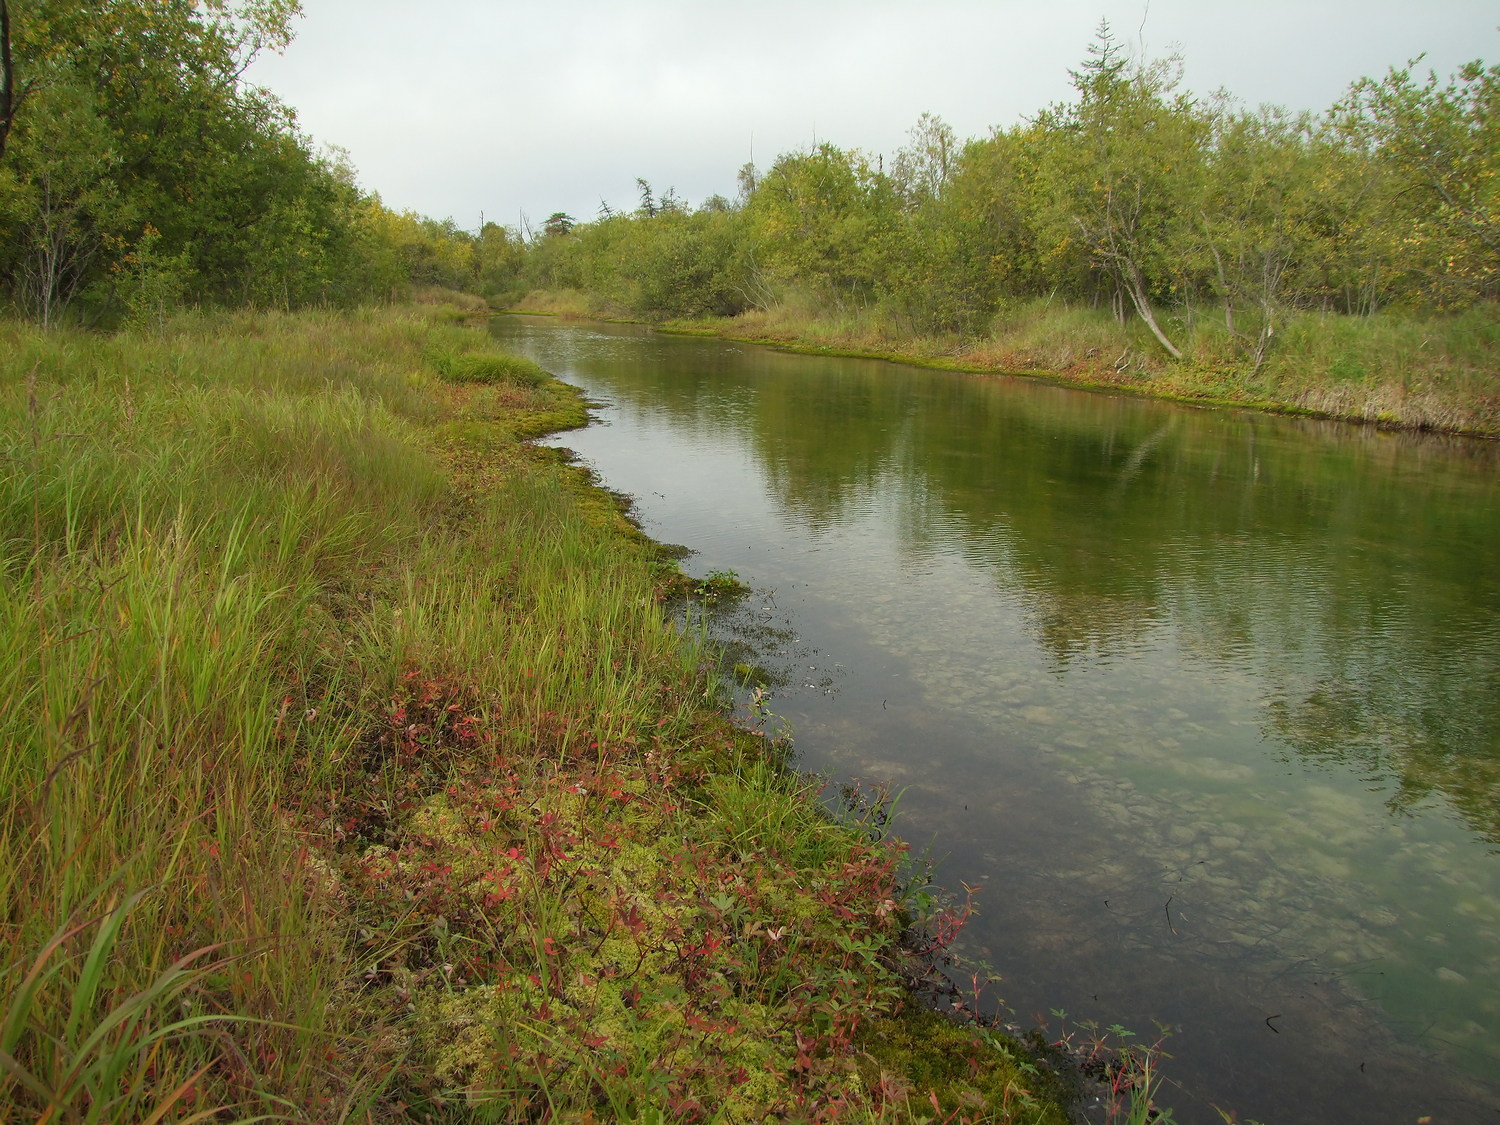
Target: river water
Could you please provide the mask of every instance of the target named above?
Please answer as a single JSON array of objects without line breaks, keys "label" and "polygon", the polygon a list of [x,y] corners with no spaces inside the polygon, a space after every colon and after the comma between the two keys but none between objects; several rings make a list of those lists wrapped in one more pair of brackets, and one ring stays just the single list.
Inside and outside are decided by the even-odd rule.
[{"label": "river water", "polygon": [[1500,1123],[1500,445],[1135,400],[1001,377],[982,378],[659,334],[636,327],[503,317],[492,324],[502,346],[532,357],[600,402],[600,424],[559,437],[614,488],[631,494],[650,535],[694,548],[690,573],[731,568],[755,588],[738,626],[781,680],[770,707],[792,729],[801,768],[899,789],[898,831],[937,858],[943,885],[976,887],[979,912],[963,933],[959,952],[986,960],[1000,978],[989,990],[1020,1021],[1059,1029],[1119,1024],[1169,1053],[1163,1098],[1184,1125],[1220,1123],[1219,1109],[1269,1123]]}]

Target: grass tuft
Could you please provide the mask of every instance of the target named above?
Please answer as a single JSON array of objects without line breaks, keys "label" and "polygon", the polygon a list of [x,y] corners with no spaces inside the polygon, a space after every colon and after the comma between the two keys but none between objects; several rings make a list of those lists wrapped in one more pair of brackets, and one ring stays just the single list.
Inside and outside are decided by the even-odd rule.
[{"label": "grass tuft", "polygon": [[551,376],[530,359],[486,348],[488,337],[472,328],[450,326],[432,331],[424,353],[433,370],[444,380],[455,383],[492,385],[505,384],[525,388],[537,388],[548,382]]}]

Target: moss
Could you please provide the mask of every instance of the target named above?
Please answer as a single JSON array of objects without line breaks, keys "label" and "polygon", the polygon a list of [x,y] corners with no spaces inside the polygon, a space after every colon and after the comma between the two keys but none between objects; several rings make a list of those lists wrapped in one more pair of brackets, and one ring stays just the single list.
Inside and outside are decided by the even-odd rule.
[{"label": "moss", "polygon": [[[704,1036],[680,983],[664,958],[647,971],[604,979],[577,972],[561,996],[522,976],[455,994],[430,994],[417,1005],[415,1039],[429,1056],[432,1073],[450,1088],[466,1090],[471,1104],[514,1101],[529,1086],[549,1085],[552,1096],[616,1107],[661,1108],[665,1103],[651,1088],[651,1079],[707,1073],[738,1074],[741,1080],[721,1093],[720,1121],[759,1121],[784,1093],[780,1077],[793,1069],[792,1047],[757,1007],[728,999],[716,1017],[722,1025],[735,1028],[734,1035]],[[602,961],[627,960],[606,954]],[[574,1052],[581,1038],[587,1050]]]},{"label": "moss", "polygon": [[898,1017],[870,1021],[857,1039],[862,1052],[858,1065],[867,1085],[930,1108],[933,1095],[940,1105],[940,1120],[960,1112],[970,1122],[1002,1122],[1032,1125],[1067,1125],[1069,1118],[1060,1107],[1065,1092],[1054,1077],[1037,1067],[1021,1044],[986,1029],[962,1025],[938,1013],[910,1006]]},{"label": "moss", "polygon": [[446,1084],[461,1088],[474,1084],[495,1085],[498,1057],[495,1048],[495,1030],[509,1023],[513,1014],[500,986],[483,986],[455,995],[426,997],[416,1009],[414,1039],[430,1052],[434,1073]]}]

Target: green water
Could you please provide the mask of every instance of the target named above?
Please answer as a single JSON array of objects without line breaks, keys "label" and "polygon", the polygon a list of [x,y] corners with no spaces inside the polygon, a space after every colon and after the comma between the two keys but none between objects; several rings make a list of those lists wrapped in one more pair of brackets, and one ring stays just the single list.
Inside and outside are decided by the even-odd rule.
[{"label": "green water", "polygon": [[986,957],[1002,977],[993,990],[1019,1020],[1122,1022],[1146,1039],[1165,1028],[1179,1121],[1219,1122],[1214,1105],[1267,1121],[1500,1122],[1500,446],[1092,395],[1020,380],[974,378],[606,327],[502,318],[493,331],[605,403],[604,425],[562,437],[614,487],[634,494],[649,533],[697,549],[689,569],[733,568],[758,589],[739,622],[785,679],[771,706],[792,727],[804,768],[895,784],[904,834],[943,858],[942,880],[979,887],[980,915],[965,932],[963,952]]}]

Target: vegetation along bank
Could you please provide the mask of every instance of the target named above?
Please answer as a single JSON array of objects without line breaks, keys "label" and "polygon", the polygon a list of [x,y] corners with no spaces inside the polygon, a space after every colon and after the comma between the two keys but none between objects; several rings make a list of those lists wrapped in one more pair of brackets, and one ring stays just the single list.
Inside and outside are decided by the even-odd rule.
[{"label": "vegetation along bank", "polygon": [[930,1013],[910,992],[952,917],[914,918],[902,847],[858,809],[837,820],[774,746],[729,724],[704,652],[672,626],[660,603],[674,578],[605,494],[524,438],[585,421],[578,394],[438,312],[408,309],[354,312],[182,314],[153,330],[111,336],[0,323],[4,444],[0,758],[1,1118],[76,1122],[275,1119],[316,1121],[623,1120],[1064,1121],[1057,1079],[1007,1037]]},{"label": "vegetation along bank", "polygon": [[1227,95],[1197,96],[1181,88],[1179,60],[1131,60],[1104,26],[1073,77],[1073,96],[1016,125],[964,143],[939,118],[923,115],[893,160],[828,144],[778,157],[766,172],[746,164],[735,200],[714,196],[696,209],[640,180],[640,205],[581,222],[556,214],[535,237],[513,239],[477,288],[497,302],[526,309],[624,317],[805,348],[893,357],[969,370],[1013,372],[1191,401],[1317,414],[1393,426],[1500,435],[1500,68],[1473,62],[1446,80],[1413,65],[1355,82],[1325,114],[1244,108]]},{"label": "vegetation along bank", "polygon": [[230,7],[121,0],[92,4],[0,1],[0,301],[39,324],[151,325],[180,307],[349,307],[437,286],[481,295],[493,306],[623,317],[816,349],[885,355],[971,370],[1021,372],[1141,393],[1494,436],[1500,420],[1500,68],[1476,61],[1443,78],[1414,63],[1356,81],[1322,114],[1243,106],[1227,94],[1199,95],[1182,88],[1180,59],[1133,59],[1104,25],[1072,75],[1071,97],[967,142],[938,117],[924,114],[890,158],[826,143],[739,170],[734,198],[716,194],[695,207],[641,178],[638,204],[581,221],[557,212],[536,228],[481,222],[477,230],[390,209],[360,186],[338,150],[318,150],[285,105],[240,79],[252,58],[289,42],[295,3],[253,0]]},{"label": "vegetation along bank", "polygon": [[0,3],[0,404],[6,469],[0,499],[0,1118],[68,1122],[281,1119],[317,1121],[618,1120],[1064,1121],[1051,1071],[993,1030],[952,1025],[913,1002],[911,986],[954,919],[917,917],[900,845],[856,809],[839,821],[770,746],[727,723],[707,655],[670,625],[660,603],[673,578],[605,495],[523,439],[585,421],[577,395],[443,313],[387,304],[433,286],[478,293],[492,306],[601,312],[700,330],[975,368],[1034,371],[1132,389],[1475,433],[1497,433],[1497,69],[1474,64],[1446,82],[1404,70],[1358,84],[1325,116],[1254,112],[1177,91],[1173,63],[1130,63],[1106,29],[1075,76],[1074,100],[966,145],[930,116],[891,163],[827,144],[740,172],[739,195],[691,207],[641,181],[640,207],[582,223],[555,214],[536,232],[392,213],[334,152],[318,153],[287,108],[239,80],[254,54],[285,45],[296,4]]}]

